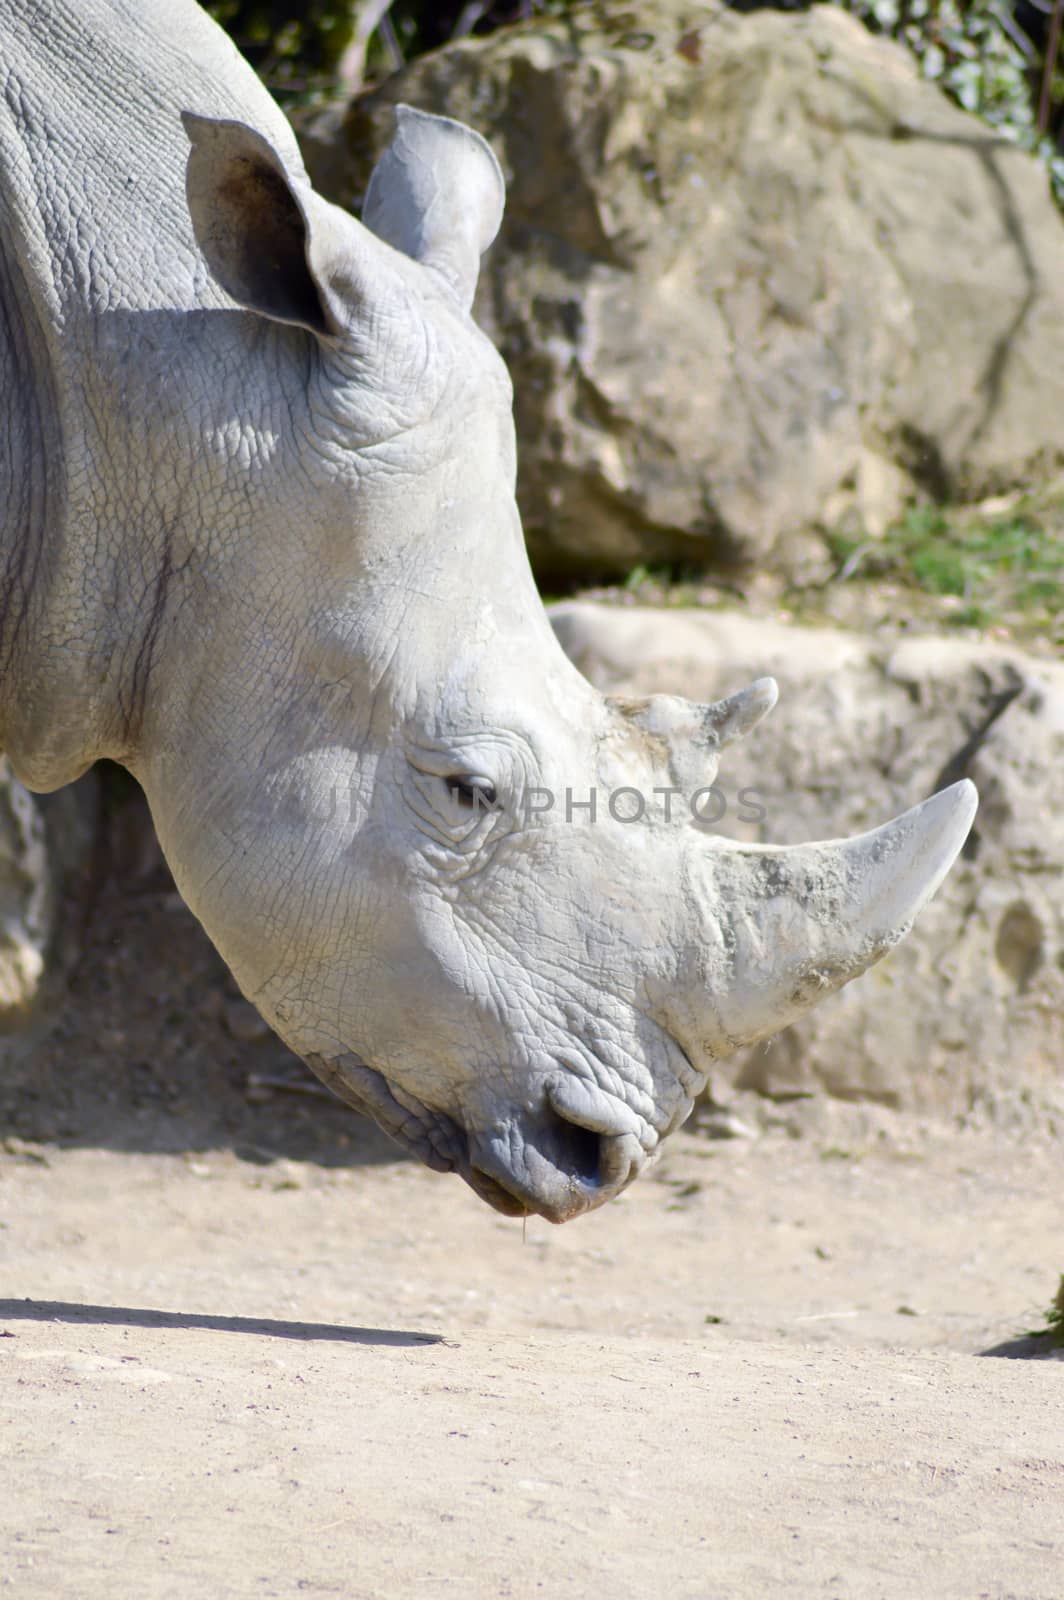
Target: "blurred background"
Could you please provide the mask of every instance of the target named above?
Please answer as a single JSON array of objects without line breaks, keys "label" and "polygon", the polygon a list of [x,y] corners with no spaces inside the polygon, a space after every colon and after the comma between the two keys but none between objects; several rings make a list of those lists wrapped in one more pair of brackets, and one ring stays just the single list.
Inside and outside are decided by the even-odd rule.
[{"label": "blurred background", "polygon": [[[514,0],[503,4],[477,0],[343,0],[216,0],[206,7],[227,30],[279,100],[305,103],[334,96],[338,80],[351,93],[429,50],[465,37],[482,37],[508,25],[548,13],[562,18],[584,0]],[[1061,181],[1061,135],[1064,124],[1064,83],[1059,60],[1060,8],[1051,0],[1001,0],[1000,4],[929,0],[851,0],[843,6],[873,32],[902,42],[918,62],[923,76],[938,83],[956,102],[1040,153]],[[810,7],[786,0],[771,8],[741,0],[731,8],[741,12],[765,9],[796,12]],[[627,8],[637,23],[639,5]]]},{"label": "blurred background", "polygon": [[742,587],[745,596],[849,621],[903,608],[919,618],[1061,644],[1064,555],[1058,499],[1064,276],[1057,208],[1064,199],[1063,7],[1052,0],[968,4],[855,0],[841,7],[595,3],[462,0],[215,0],[209,7],[298,125],[314,181],[331,197],[356,209],[398,98],[467,118],[493,141],[510,181],[509,211],[476,310],[508,360],[517,390],[522,509],[533,565],[550,595],[605,582],[644,599],[712,600],[704,579]]}]

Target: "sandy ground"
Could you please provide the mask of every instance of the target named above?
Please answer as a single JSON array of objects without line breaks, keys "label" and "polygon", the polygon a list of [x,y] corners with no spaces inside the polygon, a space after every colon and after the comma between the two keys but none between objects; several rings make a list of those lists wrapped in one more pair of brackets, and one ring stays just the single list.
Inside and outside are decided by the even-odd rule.
[{"label": "sandy ground", "polygon": [[[256,1030],[199,930],[151,862],[138,887],[99,896],[70,994],[51,1033],[0,1069],[0,1590],[37,1597],[467,1596],[857,1597],[1058,1600],[1064,1592],[1064,1365],[1022,1334],[1039,1323],[1063,1268],[1060,1136],[952,1129],[851,1112],[826,1133],[723,1141],[687,1132],[622,1200],[563,1229],[497,1218],[457,1181],[414,1167],[346,1109],[307,1093],[290,1057]],[[1015,1360],[980,1354],[1003,1345]]]}]

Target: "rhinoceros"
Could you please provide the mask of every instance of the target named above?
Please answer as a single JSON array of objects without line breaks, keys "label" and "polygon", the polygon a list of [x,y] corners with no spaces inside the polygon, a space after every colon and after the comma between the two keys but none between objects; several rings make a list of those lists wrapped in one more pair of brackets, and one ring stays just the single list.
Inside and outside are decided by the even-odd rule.
[{"label": "rhinoceros", "polygon": [[488,144],[459,122],[405,108],[370,181],[361,222],[313,192],[288,123],[223,34],[191,0],[0,0],[0,459],[3,542],[0,744],[26,786],[48,792],[105,757],[123,764],[142,785],[180,891],[263,1016],[327,1083],[432,1167],[457,1172],[498,1211],[566,1220],[617,1195],[688,1112],[713,1061],[779,1028],[891,950],[943,877],[968,831],[976,797],[964,781],[860,838],[791,848],[733,844],[713,834],[689,800],[714,782],[719,754],[772,706],[771,680],[706,707],[665,695],[627,702],[601,697],[563,655],[535,590],[516,506],[512,395],[503,361],[470,316],[479,264],[501,221],[504,181]]}]

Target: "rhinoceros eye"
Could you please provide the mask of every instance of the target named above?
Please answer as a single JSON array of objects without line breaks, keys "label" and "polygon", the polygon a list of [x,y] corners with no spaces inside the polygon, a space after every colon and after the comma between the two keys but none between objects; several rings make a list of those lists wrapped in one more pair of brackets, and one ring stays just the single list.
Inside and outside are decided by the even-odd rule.
[{"label": "rhinoceros eye", "polygon": [[453,774],[444,779],[451,799],[464,809],[475,810],[488,810],[495,809],[497,802],[497,795],[495,786],[489,778],[476,774]]}]

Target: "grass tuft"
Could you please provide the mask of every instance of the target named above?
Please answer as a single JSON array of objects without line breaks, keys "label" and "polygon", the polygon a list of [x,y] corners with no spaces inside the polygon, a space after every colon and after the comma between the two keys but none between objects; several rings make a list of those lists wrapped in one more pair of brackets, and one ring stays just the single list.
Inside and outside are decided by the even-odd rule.
[{"label": "grass tuft", "polygon": [[837,581],[881,579],[944,601],[940,620],[956,626],[982,629],[1002,626],[1064,642],[1064,535],[1059,506],[1044,514],[1033,508],[987,517],[971,507],[947,511],[934,505],[914,508],[879,540],[865,542],[851,534],[830,536],[830,546],[838,566]]},{"label": "grass tuft", "polygon": [[1064,1275],[1061,1275],[1056,1292],[1050,1305],[1045,1314],[1046,1326],[1042,1328],[1031,1330],[1031,1336],[1047,1340],[1052,1345],[1064,1347]]}]

